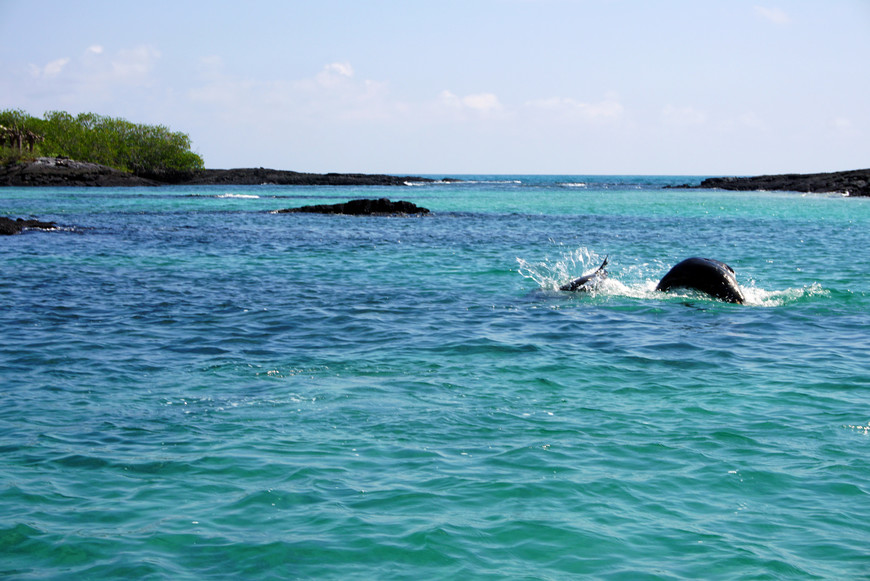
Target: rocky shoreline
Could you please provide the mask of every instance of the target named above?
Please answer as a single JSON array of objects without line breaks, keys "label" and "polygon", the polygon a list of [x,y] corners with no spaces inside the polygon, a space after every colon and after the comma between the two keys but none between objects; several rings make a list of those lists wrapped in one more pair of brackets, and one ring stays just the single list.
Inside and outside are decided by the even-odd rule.
[{"label": "rocky shoreline", "polygon": [[429,178],[375,174],[341,173],[316,174],[263,168],[215,169],[183,171],[152,172],[136,175],[98,164],[74,161],[67,158],[39,158],[35,161],[0,166],[0,186],[23,187],[153,187],[169,185],[253,185],[354,186],[403,186],[410,182],[427,183],[436,181]]},{"label": "rocky shoreline", "polygon": [[863,197],[870,196],[870,169],[810,174],[789,174],[767,175],[751,177],[721,177],[704,179],[698,186],[685,185],[680,187],[709,189],[713,188],[738,191],[754,191],[758,190],[803,192],[812,193],[844,193],[850,196]]},{"label": "rocky shoreline", "polygon": [[[334,173],[321,174],[259,168],[213,169],[154,172],[135,174],[120,171],[106,166],[63,158],[43,158],[34,161],[0,166],[0,187],[156,187],[170,185],[266,185],[329,186],[403,186],[412,183],[431,183],[437,180],[415,176],[397,176],[380,174]],[[822,193],[844,193],[854,197],[870,196],[870,169],[810,174],[783,174],[748,177],[717,177],[705,179],[698,185],[684,184],[665,188],[718,189],[741,191],[765,190]],[[461,181],[451,178],[443,178],[447,182]]]}]

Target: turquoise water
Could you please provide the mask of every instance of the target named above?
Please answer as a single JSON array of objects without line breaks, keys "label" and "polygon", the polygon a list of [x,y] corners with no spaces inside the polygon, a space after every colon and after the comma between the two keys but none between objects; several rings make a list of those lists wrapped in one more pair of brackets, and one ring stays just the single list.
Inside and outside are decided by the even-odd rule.
[{"label": "turquoise water", "polygon": [[[227,187],[139,189],[0,189],[0,215],[35,216],[64,225],[60,232],[32,232],[0,239],[0,577],[7,579],[822,579],[867,578],[870,564],[870,199],[784,193],[660,189],[696,178],[601,176],[468,176],[468,182],[391,188]],[[665,296],[652,290],[671,265],[695,255],[717,258],[734,267],[749,304],[731,305],[688,292]],[[362,197],[405,199],[433,210],[423,219],[274,214],[270,210]],[[558,292],[558,286],[596,266],[609,254],[611,277],[589,295]]]}]

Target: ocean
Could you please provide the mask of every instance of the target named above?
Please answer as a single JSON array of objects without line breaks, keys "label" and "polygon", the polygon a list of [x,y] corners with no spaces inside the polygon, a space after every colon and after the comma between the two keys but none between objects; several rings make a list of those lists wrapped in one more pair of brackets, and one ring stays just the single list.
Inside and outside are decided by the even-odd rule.
[{"label": "ocean", "polygon": [[[56,221],[60,231],[32,231],[0,240],[0,574],[3,579],[542,579],[870,579],[870,199],[818,194],[661,189],[701,178],[678,176],[463,176],[464,183],[411,183],[406,187],[326,187],[0,188],[0,215]],[[672,265],[692,255],[716,258],[732,266],[748,302],[727,304],[692,291],[657,293],[654,286]],[[282,208],[378,197],[409,201],[432,210],[424,217],[363,217],[271,213]],[[558,286],[597,267],[608,256],[610,277],[588,293],[559,292]]]}]

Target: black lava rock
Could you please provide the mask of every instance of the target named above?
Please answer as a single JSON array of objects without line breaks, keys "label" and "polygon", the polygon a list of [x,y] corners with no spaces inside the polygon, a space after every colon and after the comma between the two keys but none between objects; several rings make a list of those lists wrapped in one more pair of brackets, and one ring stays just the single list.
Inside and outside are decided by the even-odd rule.
[{"label": "black lava rock", "polygon": [[33,219],[26,220],[21,218],[13,219],[6,217],[0,217],[0,235],[12,235],[21,233],[24,229],[36,229],[51,230],[56,229],[56,224],[52,222],[44,222]]},{"label": "black lava rock", "polygon": [[135,174],[121,171],[100,164],[80,162],[61,157],[57,158],[44,157],[27,163],[16,163],[0,166],[0,186],[34,186],[38,187],[77,186],[100,186],[107,187],[181,185],[253,185],[358,186],[404,186],[410,183],[429,183],[436,180],[420,177],[377,174],[337,173],[318,174],[260,168],[181,170],[159,170]]},{"label": "black lava rock", "polygon": [[811,174],[792,174],[770,175],[751,177],[725,177],[704,179],[698,187],[703,188],[716,188],[728,190],[745,191],[761,190],[824,193],[834,193],[843,192],[853,196],[870,196],[870,169]]},{"label": "black lava rock", "polygon": [[398,215],[410,215],[415,214],[424,215],[429,213],[428,209],[417,206],[411,202],[403,201],[392,202],[386,198],[379,199],[360,199],[332,205],[316,205],[278,210],[277,213],[310,213],[356,215],[377,215],[381,216]]}]

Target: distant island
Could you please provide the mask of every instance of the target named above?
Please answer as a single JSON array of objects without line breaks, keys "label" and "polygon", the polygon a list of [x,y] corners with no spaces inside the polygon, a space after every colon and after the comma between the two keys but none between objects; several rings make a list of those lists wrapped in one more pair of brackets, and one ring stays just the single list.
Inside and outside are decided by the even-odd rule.
[{"label": "distant island", "polygon": [[705,179],[698,185],[694,186],[687,184],[672,187],[682,188],[721,189],[739,191],[756,191],[760,190],[777,191],[788,191],[814,193],[845,193],[851,196],[870,196],[870,169],[835,172],[806,174],[787,174],[767,175],[751,177],[718,177]]},{"label": "distant island", "polygon": [[[171,185],[265,185],[328,186],[402,186],[411,183],[431,183],[437,181],[430,178],[378,174],[340,173],[319,174],[262,168],[214,169],[161,169],[133,173],[94,163],[77,161],[62,157],[42,157],[27,161],[21,161],[0,165],[0,186],[56,187],[61,186],[96,187],[160,186]],[[854,197],[870,196],[870,169],[827,173],[766,175],[753,177],[717,177],[705,179],[698,185],[683,184],[664,188],[719,189],[738,191],[787,191],[821,193],[845,193]],[[440,181],[460,181],[452,178],[444,178]]]},{"label": "distant island", "polygon": [[[205,169],[203,159],[191,149],[191,142],[187,134],[171,131],[163,126],[145,125],[91,113],[73,115],[60,111],[47,112],[43,118],[34,117],[21,110],[0,110],[0,186],[106,186],[110,187],[180,185],[306,185],[310,186],[377,185],[399,186],[414,182],[434,182],[428,178],[377,174],[337,173],[319,174],[261,168]],[[698,185],[665,186],[681,188],[716,188],[728,190],[771,190],[825,193],[845,193],[851,196],[870,196],[870,169],[827,173],[766,175],[754,177],[722,177],[705,179]],[[443,181],[458,181],[446,177]]]},{"label": "distant island", "polygon": [[60,111],[47,112],[43,118],[33,117],[23,110],[0,110],[0,186],[105,186],[110,187],[179,185],[404,185],[410,182],[431,182],[435,180],[412,176],[405,177],[377,174],[341,173],[317,174],[259,168],[225,169],[205,169],[203,159],[191,149],[191,141],[185,133],[170,131],[167,127],[132,123],[126,120],[89,113],[74,115]]},{"label": "distant island", "polygon": [[14,163],[0,166],[0,186],[56,187],[61,186],[94,187],[121,187],[181,185],[264,185],[331,186],[400,186],[415,182],[433,182],[433,179],[413,176],[398,176],[378,174],[338,173],[315,174],[262,168],[163,170],[142,171],[137,173],[126,172],[99,164],[77,161],[61,157],[41,157],[31,161]]}]

